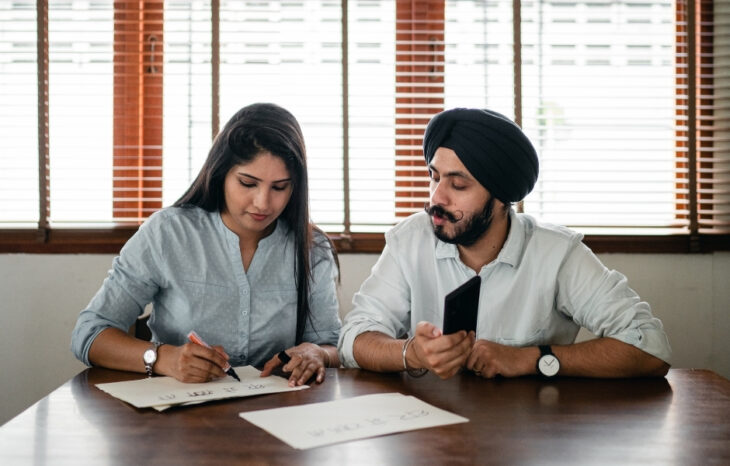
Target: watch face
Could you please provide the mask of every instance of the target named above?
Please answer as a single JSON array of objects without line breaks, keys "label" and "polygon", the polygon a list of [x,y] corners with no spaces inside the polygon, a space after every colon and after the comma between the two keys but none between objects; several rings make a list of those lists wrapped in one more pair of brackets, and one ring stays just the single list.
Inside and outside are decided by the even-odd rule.
[{"label": "watch face", "polygon": [[156,354],[154,350],[150,349],[149,349],[144,352],[143,357],[144,361],[148,364],[151,364],[155,362],[156,358]]},{"label": "watch face", "polygon": [[538,362],[538,367],[541,373],[545,376],[551,377],[557,374],[559,370],[560,364],[558,360],[555,356],[551,355],[543,355]]}]

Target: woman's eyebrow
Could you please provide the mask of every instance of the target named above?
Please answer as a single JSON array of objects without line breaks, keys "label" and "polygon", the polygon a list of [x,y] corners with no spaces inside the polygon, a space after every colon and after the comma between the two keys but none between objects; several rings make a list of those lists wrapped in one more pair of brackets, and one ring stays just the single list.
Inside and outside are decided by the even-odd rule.
[{"label": "woman's eyebrow", "polygon": [[[257,177],[250,174],[248,174],[244,172],[238,172],[237,174],[254,180],[257,181],[263,181],[263,180]],[[292,180],[290,176],[289,178],[286,178],[272,181],[271,183],[275,184],[276,183],[289,182]]]}]

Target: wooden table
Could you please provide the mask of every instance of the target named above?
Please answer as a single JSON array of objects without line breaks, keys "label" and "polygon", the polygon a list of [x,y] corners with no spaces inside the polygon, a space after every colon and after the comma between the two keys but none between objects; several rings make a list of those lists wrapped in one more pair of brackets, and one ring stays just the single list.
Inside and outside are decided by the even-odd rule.
[{"label": "wooden table", "polygon": [[[467,373],[443,381],[430,374],[417,380],[403,374],[377,374],[358,370],[328,369],[326,382],[301,391],[221,401],[173,409],[160,413],[150,409],[137,409],[107,395],[93,386],[98,383],[139,378],[136,374],[94,368],[85,370],[0,428],[0,464],[136,464],[335,464],[339,465],[360,464],[385,465],[434,464],[730,464],[730,381],[705,370],[671,370],[667,378],[604,380],[565,378],[549,381],[536,378],[484,380]],[[238,412],[324,401],[380,392],[399,392],[412,395],[433,405],[469,418],[471,422],[359,440],[306,450],[296,450],[238,416]]]}]

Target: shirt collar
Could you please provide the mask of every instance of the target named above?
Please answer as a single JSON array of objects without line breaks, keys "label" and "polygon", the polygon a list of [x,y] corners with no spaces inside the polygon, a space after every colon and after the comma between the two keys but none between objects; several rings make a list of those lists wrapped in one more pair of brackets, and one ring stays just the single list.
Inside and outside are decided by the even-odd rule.
[{"label": "shirt collar", "polygon": [[[510,222],[510,229],[506,240],[495,262],[501,262],[510,265],[514,267],[518,266],[522,256],[525,239],[525,234],[524,227],[514,211],[511,207],[509,212]],[[454,258],[459,259],[458,247],[454,244],[443,242],[434,236],[436,241],[435,252],[436,259],[443,259]]]},{"label": "shirt collar", "polygon": [[[275,228],[273,232],[259,241],[259,246],[268,243],[276,244],[278,241],[283,243],[284,239],[288,232],[288,228],[286,223],[282,218],[277,218]],[[210,215],[216,216],[216,225],[219,231],[230,245],[234,245],[238,248],[239,242],[238,235],[226,227],[221,216],[221,212],[211,212]]]},{"label": "shirt collar", "polygon": [[279,243],[283,244],[288,231],[289,230],[286,222],[280,216],[276,221],[276,225],[274,230],[267,236],[259,240],[259,246],[264,245],[268,243],[275,244]]},{"label": "shirt collar", "polygon": [[525,240],[525,233],[524,226],[513,209],[511,207],[509,212],[510,222],[510,229],[506,240],[497,258],[497,262],[502,262],[510,265],[514,267],[518,266],[522,257]]},{"label": "shirt collar", "polygon": [[435,253],[436,259],[459,258],[458,248],[455,244],[447,243],[439,239],[434,235],[436,242]]}]

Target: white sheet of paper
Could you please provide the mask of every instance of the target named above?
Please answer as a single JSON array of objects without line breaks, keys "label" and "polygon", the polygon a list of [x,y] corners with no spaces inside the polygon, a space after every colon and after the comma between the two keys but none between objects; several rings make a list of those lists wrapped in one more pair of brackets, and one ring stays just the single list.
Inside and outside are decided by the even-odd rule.
[{"label": "white sheet of paper", "polygon": [[130,381],[96,384],[97,388],[138,408],[153,407],[160,407],[159,411],[174,405],[193,403],[230,398],[251,396],[263,394],[300,390],[308,387],[307,385],[291,388],[286,379],[274,375],[267,377],[261,378],[258,370],[251,366],[234,367],[242,382],[237,381],[230,376],[206,383],[183,383],[171,377],[154,377]]},{"label": "white sheet of paper", "polygon": [[412,396],[406,396],[399,393],[384,393],[356,397],[328,402],[238,413],[242,418],[265,430],[296,449],[305,449],[352,440],[437,426],[468,422],[468,419],[430,405]]}]

